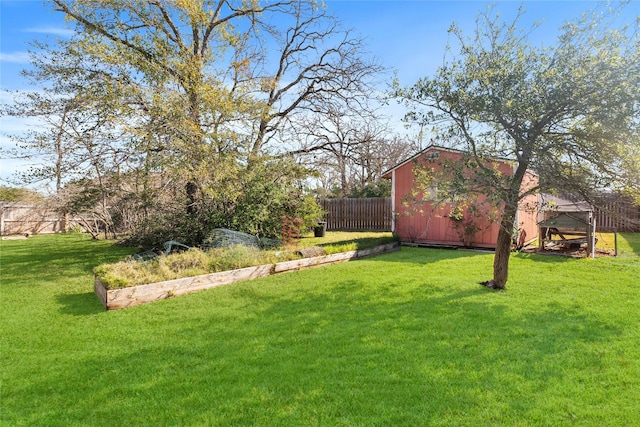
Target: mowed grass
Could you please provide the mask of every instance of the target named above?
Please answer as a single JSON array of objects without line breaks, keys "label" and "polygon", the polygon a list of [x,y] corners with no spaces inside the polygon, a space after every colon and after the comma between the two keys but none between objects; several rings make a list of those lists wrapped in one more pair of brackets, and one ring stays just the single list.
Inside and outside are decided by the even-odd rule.
[{"label": "mowed grass", "polygon": [[513,253],[507,291],[489,291],[475,282],[491,277],[492,254],[412,248],[378,257],[256,280],[113,312],[105,312],[92,291],[92,267],[124,257],[132,251],[81,236],[37,236],[24,241],[0,242],[1,362],[0,421],[3,425],[92,426],[144,425],[281,426],[497,426],[637,426],[640,407],[640,234],[623,234],[618,244],[622,255],[616,258],[574,259]]}]

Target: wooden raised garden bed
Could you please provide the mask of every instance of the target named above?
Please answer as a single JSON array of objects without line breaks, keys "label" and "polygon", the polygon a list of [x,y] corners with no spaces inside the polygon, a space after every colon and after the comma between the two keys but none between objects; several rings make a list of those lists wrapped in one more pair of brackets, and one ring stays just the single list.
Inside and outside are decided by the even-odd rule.
[{"label": "wooden raised garden bed", "polygon": [[96,276],[94,283],[94,290],[106,310],[114,310],[143,304],[216,287],[281,273],[332,264],[400,250],[399,243],[395,242],[369,249],[359,250],[284,262],[257,266],[166,281],[118,289],[107,289]]}]

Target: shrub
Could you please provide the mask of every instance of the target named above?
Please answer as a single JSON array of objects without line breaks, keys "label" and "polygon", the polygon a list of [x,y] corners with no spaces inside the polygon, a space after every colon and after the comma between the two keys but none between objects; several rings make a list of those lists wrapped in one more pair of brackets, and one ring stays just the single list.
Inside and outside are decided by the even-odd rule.
[{"label": "shrub", "polygon": [[170,185],[173,197],[168,200],[160,198],[149,202],[154,205],[143,209],[150,214],[131,232],[128,243],[146,247],[160,247],[165,240],[177,240],[191,246],[199,245],[214,228],[225,228],[250,234],[260,238],[281,238],[283,216],[302,218],[303,230],[310,230],[323,217],[323,212],[312,196],[303,188],[303,182],[310,172],[290,159],[255,158],[250,168],[245,164],[229,162],[217,163],[197,172],[197,189],[193,193],[194,202],[188,201],[185,178],[175,178]]}]

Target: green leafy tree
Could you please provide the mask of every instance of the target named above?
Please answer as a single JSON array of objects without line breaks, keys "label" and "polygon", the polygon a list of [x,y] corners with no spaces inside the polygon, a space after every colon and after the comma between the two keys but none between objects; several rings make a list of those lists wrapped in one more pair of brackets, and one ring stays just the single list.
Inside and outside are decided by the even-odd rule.
[{"label": "green leafy tree", "polygon": [[[492,280],[485,282],[487,286],[502,289],[507,283],[511,239],[519,201],[533,191],[562,191],[592,199],[594,192],[620,187],[638,190],[640,179],[631,166],[637,161],[640,97],[640,66],[638,21],[633,23],[633,28],[613,28],[614,12],[586,14],[579,21],[565,23],[555,46],[534,46],[529,41],[530,32],[518,28],[522,10],[513,22],[502,22],[491,10],[478,16],[475,33],[469,38],[454,24],[450,30],[460,50],[440,68],[432,78],[423,78],[410,87],[397,89],[396,95],[412,108],[409,119],[436,126],[442,139],[469,152],[475,162],[476,191],[484,192],[501,213],[500,228],[497,240]],[[489,158],[506,158],[514,160],[513,175],[500,174],[485,165]],[[533,170],[540,175],[539,187],[520,192],[526,170]]]},{"label": "green leafy tree", "polygon": [[[267,2],[248,0],[215,0],[162,2],[151,0],[123,1],[52,0],[52,5],[76,25],[74,35],[52,45],[36,42],[33,58],[34,71],[28,73],[33,82],[52,90],[54,102],[51,109],[33,96],[23,107],[22,113],[51,117],[47,133],[28,138],[33,148],[45,149],[53,160],[45,167],[55,171],[59,182],[86,178],[112,187],[100,189],[103,205],[119,209],[118,217],[133,219],[132,208],[139,209],[138,231],[147,231],[154,240],[158,233],[185,235],[191,242],[203,237],[207,227],[232,224],[233,218],[259,208],[248,209],[247,202],[260,202],[251,186],[269,188],[279,180],[264,172],[265,168],[282,167],[281,172],[292,171],[284,162],[275,162],[270,155],[284,155],[295,148],[295,140],[289,137],[296,126],[292,117],[319,114],[335,101],[345,105],[356,105],[371,92],[366,79],[380,71],[377,65],[365,59],[362,41],[354,37],[313,0],[286,0]],[[298,195],[303,176],[296,172],[283,188],[291,200],[284,204],[292,215],[306,199]],[[256,234],[265,232],[265,223],[258,214],[251,216]],[[79,161],[88,166],[86,174],[77,174]],[[100,119],[99,127],[91,128],[91,118]],[[280,213],[274,208],[270,222]]]},{"label": "green leafy tree", "polygon": [[40,194],[34,190],[28,188],[20,187],[13,187],[2,185],[0,185],[0,202],[24,202],[29,203],[40,202],[44,201],[44,196]]},{"label": "green leafy tree", "polygon": [[186,182],[187,213],[193,215],[198,204],[197,198],[208,179],[207,174],[202,176],[207,160],[212,156],[233,161],[232,154],[242,148],[242,139],[227,127],[241,117],[244,112],[257,109],[252,98],[236,92],[224,79],[225,74],[237,72],[243,66],[237,55],[229,59],[235,49],[243,46],[243,33],[236,28],[244,26],[250,31],[261,14],[284,7],[287,2],[276,2],[264,5],[248,1],[229,3],[225,1],[204,3],[184,1],[170,3],[151,1],[124,1],[114,0],[101,2],[54,0],[56,8],[77,23],[77,36],[62,47],[67,51],[71,50],[91,59],[95,64],[89,64],[102,78],[105,85],[121,96],[117,101],[122,106],[127,104],[137,109],[148,133],[162,138],[169,145],[156,148],[170,152],[172,171]]}]

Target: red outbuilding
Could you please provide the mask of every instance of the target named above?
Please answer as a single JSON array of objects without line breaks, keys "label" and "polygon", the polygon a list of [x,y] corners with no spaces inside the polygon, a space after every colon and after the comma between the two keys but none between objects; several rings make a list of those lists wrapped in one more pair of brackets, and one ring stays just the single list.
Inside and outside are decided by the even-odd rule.
[{"label": "red outbuilding", "polygon": [[[500,222],[500,210],[486,202],[486,191],[480,191],[472,197],[467,196],[463,199],[445,194],[444,189],[438,187],[438,179],[446,178],[447,166],[464,161],[470,155],[461,151],[431,145],[384,173],[383,178],[392,180],[392,209],[394,214],[392,231],[405,242],[441,245],[464,246],[495,248]],[[520,201],[514,228],[514,237],[522,243],[534,240],[537,236],[538,194],[529,194]],[[484,165],[504,175],[513,175],[515,168],[514,162],[503,159],[488,159]],[[526,172],[521,189],[521,195],[538,185],[538,177],[534,173]],[[424,171],[431,173],[432,181],[426,180]]]}]

